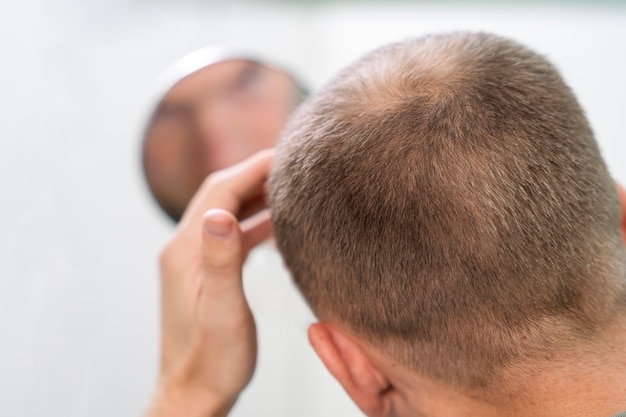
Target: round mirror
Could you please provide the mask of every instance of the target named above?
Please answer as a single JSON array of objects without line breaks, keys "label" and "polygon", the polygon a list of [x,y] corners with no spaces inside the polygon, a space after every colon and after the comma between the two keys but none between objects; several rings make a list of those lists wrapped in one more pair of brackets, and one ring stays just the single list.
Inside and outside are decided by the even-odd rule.
[{"label": "round mirror", "polygon": [[212,172],[232,165],[260,150],[274,146],[289,115],[305,96],[305,90],[290,73],[282,69],[245,56],[238,56],[209,48],[192,53],[175,64],[165,73],[166,85],[150,118],[144,134],[142,156],[144,174],[152,194],[162,209],[176,222],[180,219],[188,203],[206,176]]}]

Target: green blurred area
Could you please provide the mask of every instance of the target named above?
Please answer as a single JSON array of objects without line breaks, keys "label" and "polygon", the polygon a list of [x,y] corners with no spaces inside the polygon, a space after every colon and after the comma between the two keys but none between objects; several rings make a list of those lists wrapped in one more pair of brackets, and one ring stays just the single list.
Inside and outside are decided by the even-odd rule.
[{"label": "green blurred area", "polygon": [[410,5],[423,5],[428,7],[445,5],[470,7],[475,6],[521,6],[525,5],[540,6],[602,6],[626,6],[626,0],[134,0],[139,4],[167,4],[176,5],[187,4],[213,6],[251,5],[285,6],[290,7],[307,6],[318,6],[363,5],[370,6],[401,5],[405,6]]}]

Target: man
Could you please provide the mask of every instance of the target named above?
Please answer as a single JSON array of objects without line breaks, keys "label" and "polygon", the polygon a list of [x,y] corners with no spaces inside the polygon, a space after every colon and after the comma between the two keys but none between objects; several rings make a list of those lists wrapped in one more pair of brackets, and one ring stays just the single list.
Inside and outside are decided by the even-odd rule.
[{"label": "man", "polygon": [[[544,58],[511,41],[491,35],[462,33],[427,37],[380,48],[343,71],[299,110],[282,137],[270,179],[271,210],[277,244],[294,280],[321,321],[311,326],[308,337],[323,363],[367,416],[610,416],[626,409],[626,260],[626,193],[612,183],[580,106],[555,69]],[[241,262],[250,247],[270,234],[267,213],[237,224],[244,212],[255,212],[272,157],[264,154],[207,180],[162,256],[163,296],[163,356],[161,386],[150,413],[154,416],[225,416],[254,371],[254,325],[241,288]]]}]

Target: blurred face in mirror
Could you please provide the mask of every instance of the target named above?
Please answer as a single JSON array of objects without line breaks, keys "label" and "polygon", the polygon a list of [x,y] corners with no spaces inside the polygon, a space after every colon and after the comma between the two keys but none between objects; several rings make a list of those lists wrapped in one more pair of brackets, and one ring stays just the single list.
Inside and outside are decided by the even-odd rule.
[{"label": "blurred face in mirror", "polygon": [[167,93],[158,106],[146,131],[143,154],[144,169],[151,191],[163,209],[175,220],[179,219],[192,196],[207,175],[212,172],[232,165],[260,150],[274,146],[289,115],[299,100],[302,94],[292,77],[284,72],[257,62],[242,60],[231,60],[217,63],[201,69],[182,79]]}]

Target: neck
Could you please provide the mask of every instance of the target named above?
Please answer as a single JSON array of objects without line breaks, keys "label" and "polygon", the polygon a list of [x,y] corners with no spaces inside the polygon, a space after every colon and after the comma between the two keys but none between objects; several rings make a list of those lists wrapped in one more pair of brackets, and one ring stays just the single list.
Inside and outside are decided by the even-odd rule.
[{"label": "neck", "polygon": [[512,367],[500,385],[506,388],[496,395],[469,395],[442,383],[431,380],[401,367],[390,366],[389,380],[395,389],[393,401],[396,416],[440,417],[445,416],[473,416],[558,417],[563,416],[608,417],[626,410],[626,341],[626,326],[623,324],[614,328],[588,353],[564,360],[530,363]]},{"label": "neck", "polygon": [[626,349],[626,321],[620,319],[591,341],[581,353],[565,359],[526,364],[519,367],[519,379],[512,387],[511,393],[518,393],[517,401],[510,401],[514,405],[515,415],[526,416],[572,416],[607,417],[626,410]]}]

